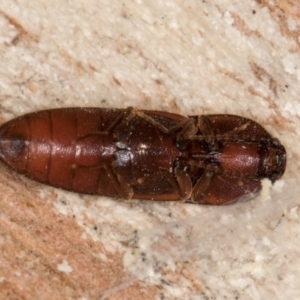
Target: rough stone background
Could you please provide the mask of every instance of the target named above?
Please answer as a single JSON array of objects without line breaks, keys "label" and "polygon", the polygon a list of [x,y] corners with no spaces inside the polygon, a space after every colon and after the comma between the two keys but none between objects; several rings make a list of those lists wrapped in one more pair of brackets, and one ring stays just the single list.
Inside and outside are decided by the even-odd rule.
[{"label": "rough stone background", "polygon": [[300,3],[296,0],[213,0],[121,1],[101,0],[46,1],[38,0],[0,0],[0,123],[27,112],[50,108],[74,106],[96,106],[120,108],[134,106],[143,109],[165,110],[186,115],[212,113],[230,113],[252,118],[264,126],[285,145],[288,155],[287,171],[282,180],[255,200],[237,205],[222,207],[204,207],[179,203],[159,203],[143,201],[124,202],[101,197],[82,196],[47,187],[24,178],[1,165],[0,180],[0,299],[160,299],[202,300],[207,299],[300,299],[299,148],[300,124]]}]

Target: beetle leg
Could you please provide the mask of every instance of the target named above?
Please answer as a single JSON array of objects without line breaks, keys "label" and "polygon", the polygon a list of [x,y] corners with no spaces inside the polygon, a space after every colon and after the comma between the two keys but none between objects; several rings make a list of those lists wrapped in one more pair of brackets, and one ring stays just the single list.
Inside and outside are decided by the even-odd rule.
[{"label": "beetle leg", "polygon": [[[186,165],[182,162],[176,162],[176,164],[174,168],[174,173],[166,172],[150,176],[155,181],[161,181],[159,182],[167,181],[172,187],[174,191],[179,197],[180,198],[175,200],[187,200],[191,197],[192,191],[192,183],[190,178],[186,169]],[[136,184],[142,184],[143,182],[142,178],[135,183]]]},{"label": "beetle leg", "polygon": [[224,174],[215,174],[210,171],[205,171],[201,178],[199,180],[194,187],[192,197],[192,203],[201,204],[217,205],[224,204],[230,204],[239,201],[245,201],[252,198],[261,190],[261,184],[260,180],[255,180],[251,178],[241,177],[237,176],[233,176],[230,174],[222,173]]},{"label": "beetle leg", "polygon": [[174,169],[174,171],[176,179],[176,183],[178,191],[179,196],[184,200],[186,200],[190,198],[192,193],[192,189],[193,189],[191,180],[186,170],[187,166],[185,166],[180,162],[179,161]]},{"label": "beetle leg", "polygon": [[129,186],[124,178],[118,174],[115,173],[112,168],[106,165],[105,167],[104,167],[107,172],[108,175],[111,179],[114,186],[120,197],[121,198],[129,200],[131,199],[133,195],[133,191],[131,187]]},{"label": "beetle leg", "polygon": [[204,198],[206,191],[209,187],[213,179],[214,175],[215,174],[211,171],[207,170],[206,169],[200,178],[194,186],[193,189],[191,198],[191,202],[194,203],[200,204],[203,203],[202,199]]},{"label": "beetle leg", "polygon": [[132,117],[137,116],[143,119],[153,125],[157,127],[162,131],[166,133],[174,133],[178,132],[179,136],[184,138],[188,138],[195,135],[197,131],[197,128],[192,120],[188,118],[185,120],[174,126],[170,128],[167,128],[152,118],[142,111],[135,108],[130,107],[126,110],[128,110],[128,117],[126,118],[126,122],[132,118]]},{"label": "beetle leg", "polygon": [[228,136],[226,135],[230,136],[234,135],[239,134],[247,129],[247,127],[249,127],[251,125],[249,120],[248,122],[246,122],[240,126],[233,129],[233,130],[226,132],[225,136]]},{"label": "beetle leg", "polygon": [[126,126],[135,116],[140,114],[140,113],[144,114],[138,110],[137,109],[132,107],[129,107],[124,110],[123,110],[118,114],[114,120],[110,125],[104,132],[106,134],[108,134],[112,132],[116,126],[121,125],[122,127],[122,125]]},{"label": "beetle leg", "polygon": [[153,125],[160,129],[162,131],[169,134],[170,130],[161,124],[157,122],[147,115],[142,111],[137,109],[133,109],[132,113],[133,113],[137,116],[143,119]]},{"label": "beetle leg", "polygon": [[214,132],[213,127],[211,120],[208,117],[204,116],[198,116],[197,125],[200,130],[205,137],[209,140],[211,138],[230,138],[235,137],[247,129],[247,127],[251,125],[250,121],[247,121],[243,124],[229,131],[224,134],[217,134],[217,136]]},{"label": "beetle leg", "polygon": [[137,109],[132,107],[128,107],[120,112],[114,119],[108,127],[102,131],[100,131],[92,132],[83,136],[78,137],[77,139],[74,143],[89,137],[91,136],[104,135],[108,135],[112,133],[114,131],[115,127],[119,126],[124,128],[128,128],[127,127],[130,122],[134,117],[138,116],[153,124],[158,127],[165,132],[169,132],[167,131],[169,130],[162,125],[157,122],[156,122],[150,117],[146,115],[141,111]]},{"label": "beetle leg", "polygon": [[177,132],[177,140],[182,140],[191,138],[195,136],[198,130],[197,126],[192,119],[188,118],[176,125],[170,128],[167,128],[152,118],[142,111],[132,107],[128,107],[125,111],[118,115],[115,121],[109,127],[105,132],[110,132],[115,126],[120,124],[126,127],[133,118],[137,116],[151,124],[159,129],[165,133],[173,134]]},{"label": "beetle leg", "polygon": [[114,120],[110,125],[105,131],[102,132],[106,134],[112,133],[110,132],[128,115],[128,112],[126,112],[130,109],[129,108],[127,109],[126,110],[119,113]]},{"label": "beetle leg", "polygon": [[216,137],[214,132],[212,123],[210,119],[205,116],[198,116],[197,121],[197,125],[203,136],[197,136],[197,139],[204,139],[207,143],[212,144]]},{"label": "beetle leg", "polygon": [[210,119],[205,116],[198,116],[197,123],[197,125],[200,130],[204,136],[214,136],[213,126],[212,125]]},{"label": "beetle leg", "polygon": [[125,120],[128,122],[128,118],[130,118],[132,108],[127,108],[126,110],[122,110],[114,119],[106,129],[101,131],[95,131],[78,137],[73,143],[77,143],[81,140],[94,136],[102,135],[106,136],[112,133],[112,132],[115,128],[117,126]]},{"label": "beetle leg", "polygon": [[180,170],[175,170],[175,178],[172,174],[168,173],[163,174],[165,175],[159,175],[162,176],[170,183],[174,190],[179,196],[181,200],[187,200],[190,198],[192,191],[192,185],[191,181],[189,177],[184,171]]},{"label": "beetle leg", "polygon": [[98,135],[107,135],[111,134],[115,127],[121,125],[121,126],[125,126],[129,123],[131,119],[137,115],[138,110],[132,107],[128,107],[120,112],[106,129],[102,131],[93,132],[88,134],[84,136],[79,137],[78,140],[85,138],[89,136]]},{"label": "beetle leg", "polygon": [[177,140],[179,141],[191,139],[195,136],[198,130],[198,129],[194,122],[190,119],[189,119],[185,121],[171,128],[170,127],[170,132],[173,133],[177,131],[178,131],[177,136]]}]

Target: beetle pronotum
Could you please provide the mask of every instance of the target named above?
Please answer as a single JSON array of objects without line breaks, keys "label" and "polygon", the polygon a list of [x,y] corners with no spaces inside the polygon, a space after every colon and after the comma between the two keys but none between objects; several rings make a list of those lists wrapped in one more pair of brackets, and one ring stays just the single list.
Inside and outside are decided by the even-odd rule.
[{"label": "beetle pronotum", "polygon": [[268,178],[273,182],[283,175],[286,163],[286,153],[284,147],[261,126],[252,120],[232,115],[222,115],[184,116],[158,111],[143,111],[132,108],[124,109],[84,108],[63,108],[42,111],[24,115],[8,122],[0,127],[0,159],[14,170],[42,183],[80,193],[93,194],[127,199],[170,200],[179,200],[200,204],[226,204],[252,197],[261,190],[261,179]]}]

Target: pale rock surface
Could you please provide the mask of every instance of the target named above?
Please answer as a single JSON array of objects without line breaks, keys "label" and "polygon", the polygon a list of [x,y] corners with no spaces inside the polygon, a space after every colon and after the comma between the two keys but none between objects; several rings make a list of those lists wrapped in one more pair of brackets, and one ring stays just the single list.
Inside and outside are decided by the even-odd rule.
[{"label": "pale rock surface", "polygon": [[272,299],[300,299],[299,151],[300,147],[300,6],[298,1],[278,0],[268,1],[226,0],[110,1],[83,0],[63,1],[22,0],[12,1],[0,0],[0,123],[24,113],[43,109],[73,106],[95,106],[119,108],[133,106],[143,109],[165,110],[186,115],[213,113],[229,113],[241,115],[258,121],[285,144],[288,157],[287,172],[272,188],[266,182],[263,194],[253,201],[222,207],[195,206],[189,204],[139,201],[125,202],[101,197],[83,196],[47,187],[29,180],[1,166],[0,181],[0,299],[178,299],[182,300],[227,299],[257,300]]}]

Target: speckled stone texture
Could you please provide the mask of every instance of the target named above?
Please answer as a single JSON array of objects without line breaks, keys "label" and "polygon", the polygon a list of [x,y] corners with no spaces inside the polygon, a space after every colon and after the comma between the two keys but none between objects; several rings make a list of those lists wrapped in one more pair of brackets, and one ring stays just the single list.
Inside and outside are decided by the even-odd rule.
[{"label": "speckled stone texture", "polygon": [[287,299],[294,300],[300,299],[299,177],[300,121],[300,1],[292,0],[212,0],[124,1],[96,0],[52,1],[32,0],[0,1],[0,123],[27,112],[51,108],[74,106],[96,106],[118,108],[132,106],[144,109],[164,110],[185,115],[213,113],[232,113],[256,120],[283,143],[287,151],[287,170],[283,178],[273,186],[266,181],[262,195],[252,201],[221,207],[199,206],[177,202],[118,201],[113,199],[73,194],[41,185],[14,173],[1,164],[0,182],[0,299],[29,299],[166,300],[238,299],[243,300]]}]

